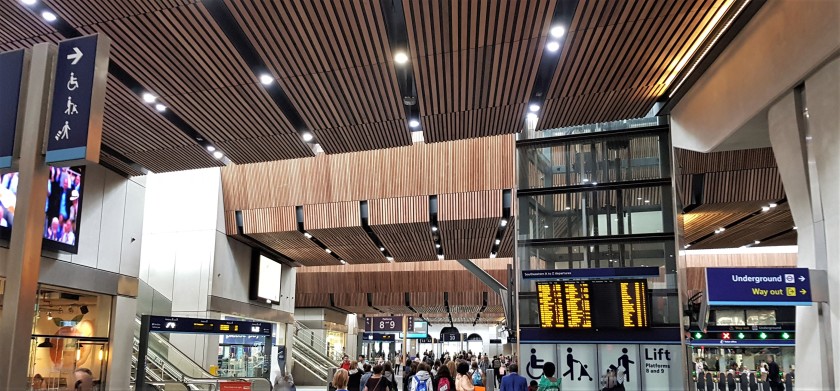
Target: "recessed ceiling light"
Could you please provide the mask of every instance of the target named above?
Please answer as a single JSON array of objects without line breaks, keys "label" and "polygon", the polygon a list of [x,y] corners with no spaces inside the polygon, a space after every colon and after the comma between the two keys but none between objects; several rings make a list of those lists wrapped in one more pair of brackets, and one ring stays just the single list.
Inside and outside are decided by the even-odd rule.
[{"label": "recessed ceiling light", "polygon": [[310,233],[306,232],[305,231],[304,236],[307,238],[312,238],[312,235]]},{"label": "recessed ceiling light", "polygon": [[208,151],[209,152],[214,152],[216,150],[215,147],[211,146],[207,146],[206,148]]},{"label": "recessed ceiling light", "polygon": [[588,183],[589,181],[589,179],[587,178],[583,178],[582,181],[584,183]]},{"label": "recessed ceiling light", "polygon": [[437,248],[440,248],[442,246],[439,244],[435,244],[436,249]]},{"label": "recessed ceiling light", "polygon": [[775,203],[771,203],[768,205],[770,208],[774,208],[777,207],[777,204]]},{"label": "recessed ceiling light", "polygon": [[641,200],[644,198],[640,197],[637,197],[637,200]]},{"label": "recessed ceiling light", "polygon": [[26,5],[32,5],[36,4],[37,0],[21,0],[21,4],[22,3]]},{"label": "recessed ceiling light", "polygon": [[691,244],[688,244],[684,245],[684,248],[687,249],[691,246]]},{"label": "recessed ceiling light", "polygon": [[142,94],[142,98],[144,102],[149,103],[153,103],[156,101],[157,97],[151,93],[145,92]]},{"label": "recessed ceiling light", "polygon": [[380,247],[379,249],[382,253],[383,251],[384,253],[385,249],[384,247]]},{"label": "recessed ceiling light", "polygon": [[431,227],[433,228],[431,228],[433,232],[437,232],[438,231],[438,227],[434,226]]},{"label": "recessed ceiling light", "polygon": [[340,260],[340,261],[342,265],[346,265],[347,264],[346,261],[342,260]]},{"label": "recessed ceiling light", "polygon": [[259,79],[262,84],[267,86],[270,85],[274,82],[274,78],[269,74],[265,73],[259,76]]},{"label": "recessed ceiling light", "polygon": [[569,206],[565,207],[565,210],[571,210],[571,207],[567,207]]},{"label": "recessed ceiling light", "polygon": [[534,121],[538,120],[538,116],[534,113],[533,112],[529,112],[526,116],[526,119],[530,121]]},{"label": "recessed ceiling light", "polygon": [[57,20],[57,16],[53,13],[48,11],[43,11],[41,14],[42,18],[48,22],[52,22],[56,20]]},{"label": "recessed ceiling light", "polygon": [[763,206],[762,208],[762,212],[766,212],[770,210],[770,207],[768,206]]},{"label": "recessed ceiling light", "polygon": [[546,229],[550,227],[548,225],[544,225],[544,229],[545,227]]},{"label": "recessed ceiling light", "polygon": [[553,41],[547,43],[546,48],[549,52],[555,52],[559,50],[560,49],[560,45],[559,42]]},{"label": "recessed ceiling light", "polygon": [[650,203],[650,200],[644,200],[645,203]]},{"label": "recessed ceiling light", "polygon": [[439,260],[443,260],[444,259],[444,255],[440,254],[438,254],[437,257]]},{"label": "recessed ceiling light", "polygon": [[215,151],[213,154],[214,158],[218,159],[222,159],[224,157],[223,153],[219,151]]},{"label": "recessed ceiling light", "polygon": [[331,253],[333,252],[329,249],[325,249],[325,250],[327,253]]},{"label": "recessed ceiling light", "polygon": [[502,219],[500,223],[501,226],[503,227],[507,225],[508,223],[507,219]]},{"label": "recessed ceiling light", "polygon": [[302,135],[302,139],[306,142],[312,141],[314,137],[310,132],[303,132]]},{"label": "recessed ceiling light", "polygon": [[491,258],[495,258],[497,257],[497,253],[493,252],[491,252],[490,257]]},{"label": "recessed ceiling light", "polygon": [[395,63],[399,64],[403,64],[407,63],[409,59],[407,54],[404,52],[400,51],[395,53],[394,58]]},{"label": "recessed ceiling light", "polygon": [[413,119],[409,121],[409,126],[412,128],[416,128],[420,126],[420,122],[418,120],[414,119]]},{"label": "recessed ceiling light", "polygon": [[155,109],[159,112],[165,112],[167,108],[165,105],[159,103],[155,105]]},{"label": "recessed ceiling light", "polygon": [[555,26],[550,29],[550,35],[555,38],[559,38],[563,36],[565,33],[565,28],[562,26],[557,25],[559,26]]},{"label": "recessed ceiling light", "polygon": [[756,245],[760,244],[761,242],[759,240],[755,240],[754,243]]},{"label": "recessed ceiling light", "polygon": [[599,183],[597,182],[592,182],[592,185],[596,185]]},{"label": "recessed ceiling light", "polygon": [[540,107],[538,104],[532,104],[529,106],[529,110],[532,112],[536,112],[539,111]]},{"label": "recessed ceiling light", "polygon": [[798,227],[797,226],[793,226],[793,230],[798,230]]},{"label": "recessed ceiling light", "polygon": [[386,259],[390,262],[394,262],[394,258],[392,257],[386,257]]},{"label": "recessed ceiling light", "polygon": [[500,239],[496,239],[495,242],[496,245],[499,245],[500,243]]}]

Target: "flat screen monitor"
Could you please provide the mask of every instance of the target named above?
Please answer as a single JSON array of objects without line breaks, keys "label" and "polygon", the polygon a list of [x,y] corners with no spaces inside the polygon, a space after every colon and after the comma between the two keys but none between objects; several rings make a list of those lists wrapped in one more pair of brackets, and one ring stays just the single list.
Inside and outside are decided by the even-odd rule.
[{"label": "flat screen monitor", "polygon": [[[84,167],[74,167],[68,168],[50,167],[48,180],[45,187],[47,193],[43,231],[43,249],[69,252],[74,254],[78,252],[78,244],[83,191]],[[0,237],[9,240],[14,223],[15,211],[17,197],[18,173],[9,173],[2,175],[0,182]]]},{"label": "flat screen monitor", "polygon": [[428,332],[428,323],[424,321],[416,321],[415,319],[413,326],[413,331],[414,333],[418,333],[427,334]]},{"label": "flat screen monitor", "polygon": [[540,327],[547,328],[585,329],[600,328],[642,328],[649,327],[649,313],[647,295],[647,280],[620,280],[618,281],[581,281],[537,283],[537,287],[540,321]]},{"label": "flat screen monitor", "polygon": [[282,265],[277,261],[258,251],[255,251],[251,267],[250,299],[275,304],[279,303],[280,295],[280,282]]}]

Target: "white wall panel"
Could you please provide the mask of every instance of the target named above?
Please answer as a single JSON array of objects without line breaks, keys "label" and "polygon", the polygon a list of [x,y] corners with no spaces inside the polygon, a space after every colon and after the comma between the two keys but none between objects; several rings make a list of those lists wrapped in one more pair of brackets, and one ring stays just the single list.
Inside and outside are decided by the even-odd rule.
[{"label": "white wall panel", "polygon": [[123,234],[127,180],[114,173],[108,171],[105,175],[102,205],[102,214],[99,239],[98,268],[114,272],[119,272],[120,267],[121,245]]},{"label": "white wall panel", "polygon": [[126,195],[125,210],[122,231],[123,229],[120,258],[120,266],[119,273],[135,277],[138,277],[140,264],[141,250],[143,238],[142,232],[143,222],[143,214],[145,202],[145,187],[134,181],[128,181],[126,184]]},{"label": "white wall panel", "polygon": [[106,176],[107,169],[97,166],[89,166],[85,173],[83,193],[82,194],[81,218],[79,222],[80,228],[78,240],[79,246],[77,254],[70,256],[69,261],[81,265],[96,268],[99,249],[102,213]]}]

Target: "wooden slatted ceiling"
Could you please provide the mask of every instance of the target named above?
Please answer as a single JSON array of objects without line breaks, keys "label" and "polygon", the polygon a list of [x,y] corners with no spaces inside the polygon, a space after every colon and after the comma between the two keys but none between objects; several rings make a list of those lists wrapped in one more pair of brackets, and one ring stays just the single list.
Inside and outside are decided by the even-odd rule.
[{"label": "wooden slatted ceiling", "polygon": [[58,40],[53,28],[43,22],[34,14],[17,1],[5,1],[0,3],[0,20],[4,21],[0,27],[0,44],[3,50],[11,50],[30,46],[35,43],[51,41],[55,42]]},{"label": "wooden slatted ceiling", "polygon": [[[450,292],[450,305],[460,304],[452,302],[453,293],[462,292],[486,292],[490,289],[463,267],[460,270],[391,271],[385,268],[381,271],[339,271],[302,272],[297,274],[296,289],[296,294],[325,292],[332,293],[358,293],[391,294],[398,295],[399,302],[391,305],[404,305],[404,292]],[[486,270],[490,275],[501,282],[507,281],[508,270]],[[346,267],[373,266],[387,267],[389,265],[351,265]],[[427,301],[424,305],[443,305],[443,301],[436,303],[431,303]],[[491,292],[488,297],[496,294]],[[302,271],[309,268],[301,268]]]},{"label": "wooden slatted ceiling", "polygon": [[538,126],[542,130],[576,125],[611,121],[644,116],[667,86],[666,81],[677,64],[686,53],[725,0],[678,0],[672,1],[650,0],[594,0],[580,2],[564,40],[559,63],[550,86]]},{"label": "wooden slatted ceiling", "polygon": [[491,2],[444,0],[408,0],[403,3],[412,61],[421,112],[421,122],[426,143],[504,133],[516,133],[522,129],[527,102],[532,91],[555,1],[526,0],[514,2],[495,1]]},{"label": "wooden slatted ceiling", "polygon": [[[168,2],[143,2],[131,10],[107,0],[44,0],[48,5],[84,34],[102,32],[112,38],[111,59],[140,81],[174,111],[223,150],[233,162],[242,163],[312,156],[312,151],[296,136],[296,132],[266,91],[258,84],[257,77],[252,73],[201,3]],[[264,148],[266,144],[276,148]]]},{"label": "wooden slatted ceiling", "polygon": [[676,148],[674,154],[680,169],[680,173],[684,175],[693,174],[743,170],[778,167],[772,149],[773,148],[763,148],[705,153]]},{"label": "wooden slatted ceiling", "polygon": [[702,205],[688,213],[683,215],[685,235],[686,242],[692,242],[710,233],[719,228],[732,223],[751,213],[761,209],[761,207],[768,203],[761,201],[754,201],[750,202],[732,203],[719,205],[709,204]]},{"label": "wooden slatted ceiling", "polygon": [[[298,269],[297,274],[320,273],[339,273],[356,272],[365,273],[388,272],[416,272],[439,271],[464,271],[463,265],[454,260],[444,260],[432,263],[413,263],[391,264],[338,265],[315,267],[310,267]],[[499,258],[495,259],[485,258],[472,259],[473,262],[484,270],[491,271],[491,273],[499,273],[506,272],[507,266],[511,264],[512,258]]]},{"label": "wooden slatted ceiling", "polygon": [[310,158],[223,167],[222,172],[225,210],[240,210],[348,201],[354,201],[499,189],[508,189],[514,186],[513,164],[514,140],[512,135],[498,136],[431,144],[417,144],[406,147],[332,155],[323,154]]},{"label": "wooden slatted ceiling", "polygon": [[411,139],[392,61],[393,55],[387,39],[385,20],[378,0],[342,0],[323,2],[306,1],[250,2],[226,0],[225,2],[248,37],[314,133],[326,153],[338,153],[410,145]]},{"label": "wooden slatted ceiling", "polygon": [[499,189],[490,191],[449,194],[442,194],[438,196],[438,217],[441,240],[445,257],[449,259],[476,258],[484,258],[489,256],[502,216],[502,193]]},{"label": "wooden slatted ceiling", "polygon": [[433,260],[437,258],[429,220],[429,196],[416,196],[373,200],[368,201],[369,219],[369,225],[379,239],[387,245],[387,250],[396,262]]},{"label": "wooden slatted ceiling", "polygon": [[[787,204],[783,204],[767,212],[758,215],[742,223],[736,225],[719,234],[713,236],[691,247],[693,249],[716,248],[729,248],[738,247],[751,244],[756,240],[760,240],[792,228],[792,218]],[[708,227],[713,231],[714,227]]]},{"label": "wooden slatted ceiling", "polygon": [[383,255],[361,226],[360,206],[358,201],[351,201],[325,204],[303,205],[304,228],[311,234],[325,245],[342,259],[349,263],[376,263],[387,262]]},{"label": "wooden slatted ceiling", "polygon": [[105,152],[100,152],[100,163],[104,165],[108,165],[130,176],[140,176],[145,174],[142,172],[137,170],[131,166],[126,164],[120,160]]},{"label": "wooden slatted ceiling", "polygon": [[258,233],[248,235],[254,239],[259,241],[274,250],[298,262],[304,266],[318,266],[338,264],[337,260],[298,231],[288,231],[284,232]]}]

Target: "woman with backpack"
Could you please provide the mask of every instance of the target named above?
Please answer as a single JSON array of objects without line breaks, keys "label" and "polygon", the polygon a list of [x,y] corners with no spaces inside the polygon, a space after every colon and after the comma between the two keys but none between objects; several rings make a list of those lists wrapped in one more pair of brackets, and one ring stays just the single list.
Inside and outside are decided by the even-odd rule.
[{"label": "woman with backpack", "polygon": [[545,362],[543,365],[543,374],[541,377],[537,387],[537,391],[560,391],[561,380],[554,377],[556,370],[556,365],[552,362]]},{"label": "woman with backpack", "polygon": [[474,387],[477,391],[484,391],[485,383],[485,374],[481,371],[477,362],[473,361],[471,368],[471,380]]},{"label": "woman with backpack", "polygon": [[434,379],[433,383],[434,387],[434,391],[455,391],[455,381],[453,378],[449,369],[446,365],[439,366],[437,374]]},{"label": "woman with backpack", "polygon": [[424,362],[423,362],[418,365],[417,369],[417,373],[411,378],[411,382],[410,391],[433,391],[433,386],[430,371],[430,366]]}]

